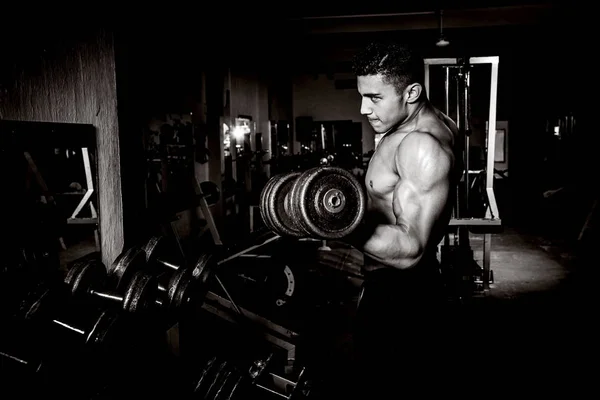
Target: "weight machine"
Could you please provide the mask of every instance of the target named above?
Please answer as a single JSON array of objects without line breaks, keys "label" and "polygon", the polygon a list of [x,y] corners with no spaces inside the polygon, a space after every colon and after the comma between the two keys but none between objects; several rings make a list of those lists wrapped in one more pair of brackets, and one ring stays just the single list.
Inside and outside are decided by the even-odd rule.
[{"label": "weight machine", "polygon": [[[425,58],[425,86],[427,93],[431,96],[430,86],[431,66],[442,66],[444,73],[444,99],[446,116],[456,111],[456,123],[459,129],[459,138],[464,139],[462,152],[463,168],[460,182],[457,187],[453,216],[450,221],[448,230],[440,246],[439,256],[442,266],[449,264],[458,271],[458,277],[461,286],[468,281],[467,293],[471,294],[488,290],[493,282],[493,272],[490,267],[491,245],[491,235],[502,225],[494,192],[494,183],[495,141],[496,130],[489,127],[496,127],[496,118],[499,56],[485,57],[455,58]],[[480,171],[470,169],[470,137],[472,132],[470,79],[472,66],[482,64],[491,66],[491,73],[489,99],[489,110],[486,136],[485,167]],[[480,175],[485,172],[485,212],[483,217],[474,217],[469,211],[471,202],[470,189],[473,175]],[[469,233],[472,229],[483,233],[483,267],[476,266],[472,256]],[[452,77],[456,83],[453,94],[451,89]],[[451,109],[451,101],[455,101],[456,109]],[[456,99],[451,98],[452,93]]]}]

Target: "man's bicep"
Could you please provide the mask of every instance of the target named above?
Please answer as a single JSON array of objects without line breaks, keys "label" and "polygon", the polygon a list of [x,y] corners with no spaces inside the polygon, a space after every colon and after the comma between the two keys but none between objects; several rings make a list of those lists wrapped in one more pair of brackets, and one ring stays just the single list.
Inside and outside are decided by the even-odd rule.
[{"label": "man's bicep", "polygon": [[449,182],[445,179],[440,179],[432,183],[428,188],[424,188],[407,179],[404,179],[396,188],[394,199],[394,212],[396,219],[396,224],[418,241],[418,245],[421,249],[427,246],[432,229],[440,217],[448,200],[448,196]]}]

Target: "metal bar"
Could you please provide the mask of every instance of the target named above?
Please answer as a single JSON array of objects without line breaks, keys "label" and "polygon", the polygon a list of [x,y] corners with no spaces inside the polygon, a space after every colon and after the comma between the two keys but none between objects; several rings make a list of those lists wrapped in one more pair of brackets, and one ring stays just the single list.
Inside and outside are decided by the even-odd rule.
[{"label": "metal bar", "polygon": [[85,205],[90,199],[94,191],[93,189],[88,189],[81,200],[72,214],[70,218],[74,220],[81,211]]},{"label": "metal bar", "polygon": [[91,170],[91,165],[89,159],[89,157],[88,148],[84,147],[82,149],[82,156],[83,160],[86,179],[86,183],[88,191],[89,190],[93,190],[94,188],[92,175]]},{"label": "metal bar", "polygon": [[[241,306],[241,310],[245,316],[254,321],[258,323],[287,338],[292,339],[296,338],[298,334],[280,325],[276,324],[271,321],[248,310],[242,307]],[[206,300],[213,301],[217,303],[228,310],[232,308],[231,302],[224,298],[213,292],[209,291],[206,296]]]},{"label": "metal bar", "polygon": [[446,115],[449,115],[450,109],[449,99],[450,83],[450,69],[447,67],[445,67],[445,111],[444,111]]},{"label": "metal bar", "polygon": [[27,365],[28,363],[28,362],[17,357],[11,355],[7,353],[0,351],[0,355],[18,362]]},{"label": "metal bar", "polygon": [[488,56],[486,57],[472,57],[469,59],[469,63],[472,64],[490,64],[495,65],[497,66],[499,62],[499,57],[497,56]]},{"label": "metal bar", "polygon": [[255,386],[270,393],[274,395],[279,396],[279,398],[285,399],[289,398],[287,396],[274,390],[262,385],[258,384],[255,385]]},{"label": "metal bar", "polygon": [[216,273],[214,277],[224,292],[230,303],[232,308],[240,315],[244,315],[241,310],[233,300],[233,299],[229,293],[225,286],[217,274],[216,276]]},{"label": "metal bar", "polygon": [[98,218],[68,218],[67,221],[68,224],[98,224]]},{"label": "metal bar", "polygon": [[501,226],[501,220],[492,218],[488,219],[484,218],[452,218],[449,223],[449,226]]},{"label": "metal bar", "polygon": [[431,65],[435,65],[456,64],[458,59],[454,58],[428,58],[424,59],[425,66]]},{"label": "metal bar", "polygon": [[491,252],[491,234],[486,232],[483,236],[483,290],[489,290],[490,286]]},{"label": "metal bar", "polygon": [[123,301],[123,297],[119,295],[108,293],[100,292],[92,290],[90,290],[90,294],[95,295],[102,298],[119,301]]},{"label": "metal bar", "polygon": [[238,257],[251,251],[261,247],[271,242],[280,238],[280,236],[276,235],[275,236],[265,240],[265,241],[259,244],[250,247],[232,255],[221,260],[217,262],[217,266],[222,264]]},{"label": "metal bar", "polygon": [[498,57],[487,57],[481,59],[492,63],[491,74],[490,102],[488,122],[488,139],[487,160],[486,183],[486,189],[488,196],[488,200],[491,214],[497,218],[500,217],[493,190],[494,175],[495,157],[496,114],[497,100],[498,70]]},{"label": "metal bar", "polygon": [[430,71],[429,64],[427,63],[425,63],[424,68],[424,83],[426,92],[428,97],[432,96],[431,95],[430,90],[429,80],[430,82]]},{"label": "metal bar", "polygon": [[[469,131],[470,127],[469,112],[468,113],[469,105],[469,73],[468,68],[464,68],[462,77],[463,81],[464,99],[463,104],[463,131],[465,134],[465,171],[469,171],[470,167],[470,138]],[[469,194],[470,182],[470,175],[466,172],[464,176],[465,182],[465,211],[467,214],[470,206],[470,198]]]},{"label": "metal bar", "polygon": [[61,321],[57,320],[53,320],[51,321],[70,330],[81,334],[85,334],[85,331],[81,329],[77,328],[76,328]]}]

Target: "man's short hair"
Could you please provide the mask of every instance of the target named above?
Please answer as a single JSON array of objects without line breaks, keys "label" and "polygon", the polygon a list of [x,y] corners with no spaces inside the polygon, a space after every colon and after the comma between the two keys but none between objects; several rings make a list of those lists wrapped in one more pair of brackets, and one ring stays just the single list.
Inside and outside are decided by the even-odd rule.
[{"label": "man's short hair", "polygon": [[376,41],[369,44],[355,55],[352,62],[352,71],[358,76],[374,75],[381,74],[385,82],[390,83],[394,85],[399,94],[410,84],[417,83],[424,85],[424,66],[423,59],[417,51],[404,44],[392,42]]}]

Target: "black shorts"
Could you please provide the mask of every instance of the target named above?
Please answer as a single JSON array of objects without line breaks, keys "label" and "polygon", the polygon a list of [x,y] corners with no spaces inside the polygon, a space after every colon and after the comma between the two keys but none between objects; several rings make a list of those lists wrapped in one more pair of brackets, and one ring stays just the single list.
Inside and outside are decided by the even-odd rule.
[{"label": "black shorts", "polygon": [[435,339],[439,337],[443,319],[444,292],[437,259],[433,258],[413,269],[404,271],[390,268],[381,269],[366,273],[354,323],[354,334],[355,352],[358,359],[370,360],[374,362],[387,361],[392,357],[406,357],[416,353],[430,352],[436,345]]}]

